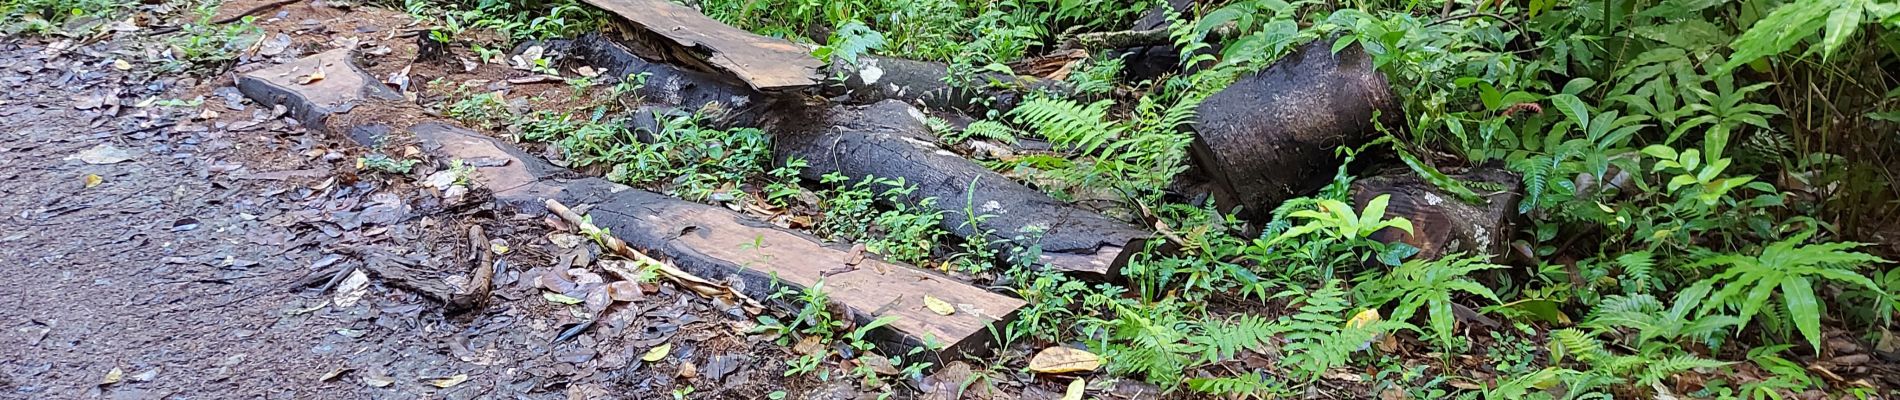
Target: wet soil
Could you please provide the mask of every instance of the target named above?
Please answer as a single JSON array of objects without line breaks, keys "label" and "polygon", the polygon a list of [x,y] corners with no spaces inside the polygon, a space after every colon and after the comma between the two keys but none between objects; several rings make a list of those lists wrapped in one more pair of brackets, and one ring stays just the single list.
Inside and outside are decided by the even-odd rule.
[{"label": "wet soil", "polygon": [[[613,308],[596,325],[564,339],[561,334],[589,316],[544,299],[523,277],[547,268],[558,254],[595,251],[552,233],[543,216],[493,208],[478,199],[454,203],[409,183],[414,177],[359,170],[354,161],[367,151],[303,129],[276,110],[261,109],[238,96],[227,78],[148,73],[143,62],[123,72],[113,62],[140,53],[135,43],[111,41],[64,51],[72,42],[0,38],[0,154],[0,252],[0,306],[0,398],[656,398],[695,385],[695,398],[758,398],[775,389],[787,350],[746,338],[747,321],[715,312],[701,300],[660,285],[639,304]],[[468,283],[473,248],[463,234],[471,224],[484,226],[503,253],[491,306],[463,315],[447,315],[438,296]],[[641,355],[665,343],[674,349],[657,363],[642,362]],[[204,96],[200,105],[167,107],[164,100]],[[384,258],[403,259],[414,268],[390,269]]]}]

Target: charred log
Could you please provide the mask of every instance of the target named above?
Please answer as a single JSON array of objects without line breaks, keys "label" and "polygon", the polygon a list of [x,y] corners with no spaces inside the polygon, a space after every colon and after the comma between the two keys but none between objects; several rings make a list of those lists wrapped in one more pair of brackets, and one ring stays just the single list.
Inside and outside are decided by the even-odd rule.
[{"label": "charred log", "polygon": [[1356,45],[1332,54],[1323,41],[1303,46],[1263,71],[1243,77],[1229,87],[1209,97],[1198,108],[1201,119],[1194,127],[1197,139],[1191,147],[1196,162],[1213,181],[1215,201],[1226,211],[1238,207],[1243,218],[1259,221],[1284,200],[1309,194],[1328,184],[1340,163],[1334,152],[1338,147],[1362,145],[1378,135],[1374,120],[1386,127],[1400,127],[1401,109],[1383,74],[1375,70],[1368,55]]},{"label": "charred log", "polygon": [[[923,123],[923,113],[898,101],[884,101],[871,106],[838,108],[830,115],[829,126],[810,133],[781,135],[776,138],[775,153],[782,160],[797,157],[810,163],[801,173],[810,180],[836,171],[859,181],[871,177],[900,178],[917,187],[907,201],[937,198],[936,206],[946,213],[940,226],[961,238],[984,234],[1002,250],[1011,250],[1010,246],[1040,246],[1042,265],[1095,280],[1114,280],[1128,256],[1146,244],[1151,232],[1062,202],[939,147]],[[986,218],[978,227],[968,223],[972,217],[966,209]],[[1014,241],[1019,237],[1030,238],[1032,242]]]},{"label": "charred log", "polygon": [[946,64],[884,57],[861,56],[854,65],[838,59],[829,68],[842,80],[826,86],[825,95],[852,104],[871,104],[886,100],[897,100],[934,110],[957,111],[980,116],[983,111],[994,110],[1006,111],[1015,107],[1027,93],[1037,92],[1066,93],[1071,90],[1062,82],[990,72],[979,73],[972,77],[952,77]]},{"label": "charred log", "polygon": [[1386,218],[1405,218],[1413,224],[1413,233],[1388,228],[1375,233],[1371,239],[1389,243],[1402,242],[1420,249],[1414,259],[1435,259],[1454,253],[1463,253],[1488,257],[1495,262],[1501,260],[1508,249],[1511,222],[1519,200],[1518,177],[1503,170],[1480,168],[1451,178],[1468,183],[1483,197],[1484,204],[1465,203],[1456,195],[1442,190],[1409,171],[1360,179],[1352,184],[1351,192],[1357,207],[1363,207],[1379,195],[1390,195]]}]

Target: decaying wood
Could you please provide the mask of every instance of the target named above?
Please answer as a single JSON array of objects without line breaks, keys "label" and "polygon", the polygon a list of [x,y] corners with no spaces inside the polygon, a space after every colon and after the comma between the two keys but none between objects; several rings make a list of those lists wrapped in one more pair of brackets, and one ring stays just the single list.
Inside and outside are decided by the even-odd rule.
[{"label": "decaying wood", "polygon": [[1356,44],[1335,54],[1327,47],[1328,41],[1317,41],[1300,48],[1261,72],[1245,76],[1227,88],[1209,97],[1198,108],[1200,119],[1194,127],[1197,139],[1190,148],[1200,169],[1213,180],[1215,200],[1224,211],[1239,207],[1242,218],[1260,221],[1284,200],[1312,193],[1330,182],[1340,163],[1335,149],[1364,144],[1377,136],[1374,117],[1386,128],[1401,129],[1399,105],[1383,74],[1373,68],[1370,57]]},{"label": "decaying wood", "polygon": [[1359,208],[1380,195],[1390,195],[1386,218],[1406,218],[1414,227],[1412,234],[1389,228],[1375,233],[1372,238],[1386,243],[1403,242],[1419,249],[1416,259],[1435,259],[1455,253],[1487,256],[1494,261],[1499,261],[1507,254],[1512,230],[1511,218],[1517,213],[1519,178],[1506,170],[1479,168],[1451,178],[1464,182],[1483,197],[1483,204],[1468,203],[1424,180],[1409,170],[1359,179],[1351,185],[1352,196]]},{"label": "decaying wood", "polygon": [[[624,241],[611,235],[602,236],[602,245],[615,254],[653,268],[664,277],[678,285],[701,295],[722,300],[729,304],[736,304],[745,307],[752,315],[763,311],[762,305],[745,294],[678,269],[667,263],[660,261],[632,248]],[[580,232],[591,234],[602,231],[596,226],[587,219],[554,199],[548,199],[545,204],[550,211],[569,223],[576,226]],[[608,267],[609,271],[626,280],[637,280],[638,272],[622,268]],[[621,266],[618,264],[601,264],[605,266]]]},{"label": "decaying wood", "polygon": [[[1094,32],[1078,34],[1063,43],[1062,48],[1091,50],[1118,49],[1152,46],[1173,46],[1173,40],[1167,27],[1160,28],[1105,32]],[[1236,24],[1229,22],[1215,27],[1208,32],[1207,38],[1208,42],[1218,42],[1222,39],[1231,37],[1235,34]]]},{"label": "decaying wood", "polygon": [[898,100],[934,110],[958,111],[978,115],[987,110],[1008,111],[1019,103],[1024,95],[1034,92],[1067,93],[1072,90],[1064,82],[990,72],[979,73],[960,85],[950,85],[951,79],[947,64],[885,57],[859,56],[855,65],[838,58],[828,70],[844,78],[836,85],[828,85],[825,92],[828,97],[843,99],[849,104],[870,104],[885,100]]},{"label": "decaying wood", "polygon": [[585,0],[590,4],[618,15],[636,27],[669,40],[676,46],[693,51],[706,62],[738,77],[756,90],[784,90],[808,87],[820,83],[819,69],[824,65],[810,55],[810,49],[785,40],[758,35],[718,22],[689,7],[666,0]]},{"label": "decaying wood", "polygon": [[471,277],[467,289],[452,298],[448,307],[451,312],[471,311],[486,308],[491,297],[494,275],[496,270],[494,255],[490,248],[489,240],[480,225],[470,225],[468,235],[472,260]]},{"label": "decaying wood", "polygon": [[[430,159],[482,160],[475,182],[483,187],[492,187],[501,203],[522,207],[524,198],[535,198],[532,207],[552,209],[571,221],[580,218],[562,204],[591,204],[590,221],[610,233],[618,247],[641,252],[618,252],[658,267],[689,289],[726,288],[738,304],[768,296],[782,288],[805,289],[821,285],[829,297],[861,325],[887,315],[899,318],[870,339],[897,355],[928,343],[939,346],[933,355],[949,359],[960,353],[985,354],[990,332],[1024,306],[1024,302],[931,272],[828,245],[808,235],[764,223],[726,209],[626,187],[598,178],[568,179],[553,166],[508,144],[435,119],[424,118],[413,103],[375,99],[372,89],[381,86],[352,66],[346,52],[335,52],[240,75],[240,91],[263,104],[285,106],[314,129],[370,144],[395,139],[420,147]],[[420,268],[418,262],[388,255],[359,253],[368,271],[442,301],[454,295],[438,273]],[[295,83],[295,78],[319,65],[338,75],[309,85]],[[944,316],[925,307],[925,295],[954,305],[954,312]],[[643,257],[646,253],[666,260],[669,264]],[[630,275],[635,271],[620,270],[612,273]],[[326,85],[333,79],[345,84]]]},{"label": "decaying wood", "polygon": [[[616,78],[636,74],[647,74],[647,84],[637,91],[639,106],[655,111],[698,112],[708,116],[713,126],[766,126],[779,121],[800,121],[823,111],[806,97],[780,93],[760,92],[725,74],[698,71],[668,62],[659,51],[597,35],[587,35],[573,40],[550,40],[541,44],[548,52],[599,69]],[[978,114],[990,110],[1008,111],[1029,92],[1067,93],[1071,90],[1064,82],[990,72],[980,73],[963,84],[951,86],[947,64],[866,55],[858,57],[855,64],[839,58],[825,70],[839,79],[830,81],[819,90],[825,97],[848,104],[870,104],[885,100],[899,100],[930,109]]]},{"label": "decaying wood", "polygon": [[[1151,235],[1148,231],[1060,201],[937,146],[935,137],[923,125],[923,113],[898,101],[886,101],[870,106],[837,108],[829,119],[829,127],[806,133],[784,133],[775,138],[775,154],[782,160],[801,157],[810,164],[801,173],[810,180],[836,171],[858,181],[871,177],[901,179],[917,188],[906,201],[915,202],[934,197],[936,207],[945,212],[941,226],[956,235],[968,238],[988,232],[988,240],[1006,251],[1017,246],[1038,245],[1042,252],[1042,265],[1096,280],[1114,280],[1127,257],[1142,248]],[[972,224],[968,209],[985,218],[980,224]]]},{"label": "decaying wood", "polygon": [[635,115],[649,116],[655,111],[663,112],[698,113],[707,119],[708,124],[718,127],[750,126],[754,127],[770,125],[766,117],[797,115],[806,106],[797,95],[758,92],[735,78],[721,73],[693,70],[669,63],[653,61],[653,55],[643,56],[644,50],[630,47],[601,35],[586,35],[573,40],[552,40],[541,43],[547,53],[601,70],[608,76],[619,79],[632,75],[645,74],[646,84],[637,89],[633,98],[625,100],[640,109]]},{"label": "decaying wood", "polygon": [[[899,318],[875,339],[888,350],[905,351],[932,341],[940,344],[939,355],[949,357],[961,353],[984,353],[992,326],[1006,322],[1024,302],[907,265],[893,263],[823,243],[803,233],[778,228],[717,206],[690,202],[655,193],[632,189],[593,178],[572,182],[561,195],[561,204],[596,204],[588,213],[593,223],[609,231],[626,245],[671,262],[680,269],[754,298],[764,298],[786,286],[799,290],[821,285],[830,298],[860,324],[888,315]],[[956,313],[941,316],[925,307],[925,295],[956,305]]]}]

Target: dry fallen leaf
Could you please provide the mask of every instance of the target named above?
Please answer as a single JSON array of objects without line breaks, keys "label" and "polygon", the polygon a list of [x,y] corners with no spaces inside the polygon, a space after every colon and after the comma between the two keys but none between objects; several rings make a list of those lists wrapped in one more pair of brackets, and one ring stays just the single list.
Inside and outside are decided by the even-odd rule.
[{"label": "dry fallen leaf", "polygon": [[108,144],[100,144],[65,158],[67,160],[78,160],[88,164],[100,165],[105,164],[112,164],[131,160],[133,156],[130,151]]},{"label": "dry fallen leaf", "polygon": [[803,338],[793,346],[793,350],[800,354],[812,354],[822,349],[824,345],[823,339],[815,335],[802,337]]},{"label": "dry fallen leaf", "polygon": [[386,377],[377,376],[362,377],[362,382],[366,385],[379,388],[386,387],[394,383],[393,380]]},{"label": "dry fallen leaf", "polygon": [[671,347],[670,343],[664,343],[648,351],[642,356],[641,360],[648,362],[656,362],[666,357],[670,353]]},{"label": "dry fallen leaf", "polygon": [[113,61],[113,66],[119,70],[124,71],[132,69],[132,65],[128,62],[123,59]]},{"label": "dry fallen leaf", "polygon": [[361,300],[367,293],[368,277],[360,268],[352,271],[350,275],[343,280],[336,288],[332,303],[341,308],[353,306],[357,302]]},{"label": "dry fallen leaf", "polygon": [[954,306],[940,299],[938,299],[929,295],[923,295],[923,301],[926,307],[932,311],[940,315],[947,316],[954,314],[956,310]]},{"label": "dry fallen leaf", "polygon": [[468,380],[468,374],[457,374],[457,375],[445,378],[433,380],[429,383],[439,388],[449,388],[460,384]]},{"label": "dry fallen leaf", "polygon": [[330,371],[319,377],[319,382],[325,382],[333,380],[352,370],[352,368],[346,367],[338,367]]},{"label": "dry fallen leaf", "polygon": [[303,76],[298,79],[298,84],[303,85],[308,85],[325,79],[325,73],[320,69],[310,74]]},{"label": "dry fallen leaf", "polygon": [[114,384],[122,381],[124,373],[122,369],[114,366],[104,377],[100,384],[101,386]]},{"label": "dry fallen leaf", "polygon": [[584,300],[563,294],[548,292],[543,292],[543,298],[551,302],[568,305],[579,304],[585,301]]},{"label": "dry fallen leaf", "polygon": [[97,186],[101,184],[104,180],[99,175],[93,174],[87,174],[84,179],[84,188],[92,188]]},{"label": "dry fallen leaf", "polygon": [[1029,367],[1032,372],[1044,374],[1061,374],[1093,371],[1101,367],[1101,359],[1095,354],[1079,349],[1058,346],[1048,348],[1039,352],[1030,360]]},{"label": "dry fallen leaf", "polygon": [[1079,378],[1074,380],[1069,384],[1065,393],[1061,400],[1082,400],[1086,390],[1086,383],[1084,379]]}]

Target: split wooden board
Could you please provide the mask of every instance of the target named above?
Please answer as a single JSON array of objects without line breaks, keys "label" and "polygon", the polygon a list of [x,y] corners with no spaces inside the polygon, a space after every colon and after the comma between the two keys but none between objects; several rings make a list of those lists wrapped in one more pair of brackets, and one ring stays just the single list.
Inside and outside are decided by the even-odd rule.
[{"label": "split wooden board", "polygon": [[676,45],[694,52],[711,64],[732,74],[755,89],[763,91],[789,90],[813,86],[819,83],[821,62],[810,54],[809,49],[785,40],[754,34],[714,20],[689,7],[666,0],[585,0],[590,4],[618,15],[639,28],[668,39]]}]

